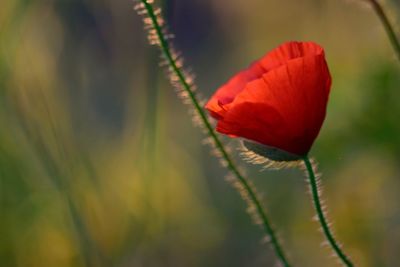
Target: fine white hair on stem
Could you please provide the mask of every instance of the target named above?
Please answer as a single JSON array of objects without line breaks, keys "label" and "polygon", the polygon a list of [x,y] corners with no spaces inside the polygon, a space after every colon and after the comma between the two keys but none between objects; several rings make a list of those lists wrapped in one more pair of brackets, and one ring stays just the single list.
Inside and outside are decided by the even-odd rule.
[{"label": "fine white hair on stem", "polygon": [[[225,179],[236,189],[242,198],[247,204],[247,208],[246,211],[251,217],[254,223],[258,225],[262,225],[262,220],[257,211],[257,207],[254,204],[250,197],[248,192],[238,180],[232,174],[228,174]],[[255,186],[254,186],[252,182],[249,182],[249,186],[251,187],[254,192],[256,192]],[[257,195],[259,195],[258,192]]]},{"label": "fine white hair on stem", "polygon": [[313,202],[316,212],[316,216],[312,219],[319,222],[321,227],[318,229],[326,236],[326,241],[321,244],[324,248],[327,244],[331,247],[334,252],[332,255],[339,260],[342,265],[350,267],[354,266],[351,260],[344,252],[341,244],[337,240],[332,230],[332,223],[328,219],[328,214],[326,206],[325,201],[322,200],[322,194],[321,175],[317,169],[317,165],[316,161],[305,156],[302,163],[300,167],[305,173],[309,187],[309,192]]},{"label": "fine white hair on stem", "polygon": [[[168,45],[168,56],[164,51],[161,55],[160,66],[164,68],[171,84],[175,89],[178,96],[182,101],[185,104],[189,107],[189,114],[191,115],[193,124],[203,129],[203,122],[201,118],[199,118],[198,112],[193,108],[192,97],[196,97],[200,103],[204,103],[204,102],[197,92],[197,87],[195,83],[195,76],[192,70],[184,68],[184,59],[181,53],[176,50],[170,40],[174,38],[173,34],[169,33],[164,19],[162,15],[161,8],[154,6],[152,14],[150,14],[144,3],[136,0],[137,4],[133,8],[142,18],[144,25],[144,29],[147,31],[149,44],[160,47],[164,45]],[[158,24],[156,28],[152,15]],[[153,1],[145,1],[149,4],[153,5]],[[159,37],[161,32],[163,39]],[[181,84],[183,79],[185,86]]]},{"label": "fine white hair on stem", "polygon": [[215,132],[208,116],[203,109],[204,103],[196,92],[196,87],[194,83],[194,76],[191,71],[185,70],[183,57],[175,50],[169,39],[173,37],[166,29],[165,22],[161,14],[161,10],[152,6],[153,1],[145,0],[136,0],[135,10],[142,16],[145,27],[148,33],[148,39],[150,44],[158,46],[162,53],[163,60],[162,64],[167,71],[168,76],[171,83],[177,91],[178,95],[189,108],[195,125],[202,126],[203,131],[208,135],[212,142],[206,141],[206,143],[211,144],[212,150],[220,160],[221,164],[230,170],[229,179],[248,205],[248,209],[254,220],[262,225],[264,231],[270,238],[270,243],[282,265],[286,267],[290,265],[276,234],[274,229],[256,192],[254,187],[248,179],[244,176],[235,163],[224,145]]},{"label": "fine white hair on stem", "polygon": [[248,148],[243,145],[240,145],[238,149],[240,152],[240,154],[244,160],[245,161],[252,164],[257,165],[261,165],[262,167],[262,171],[269,169],[278,170],[282,169],[299,167],[300,166],[302,162],[301,160],[285,161],[278,161],[272,160],[268,158],[258,154],[253,151],[249,150]]}]

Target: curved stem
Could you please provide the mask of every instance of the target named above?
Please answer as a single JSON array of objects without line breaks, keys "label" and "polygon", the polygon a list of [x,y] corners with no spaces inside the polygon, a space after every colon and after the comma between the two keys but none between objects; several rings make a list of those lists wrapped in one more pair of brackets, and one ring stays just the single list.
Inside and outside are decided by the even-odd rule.
[{"label": "curved stem", "polygon": [[384,27],[390,41],[396,54],[398,59],[400,60],[400,42],[396,35],[395,31],[388,18],[388,17],[380,4],[377,0],[366,0],[369,1],[372,7],[378,16],[382,23]]},{"label": "curved stem", "polygon": [[307,155],[303,159],[305,164],[308,175],[309,181],[310,189],[312,196],[315,209],[320,223],[324,234],[330,245],[336,254],[340,259],[345,266],[352,267],[354,266],[348,256],[343,252],[338,243],[335,239],[330,228],[323,209],[321,202],[320,196],[320,192],[318,186],[318,182],[315,174],[313,168],[312,164]]},{"label": "curved stem", "polygon": [[160,48],[166,59],[172,71],[175,75],[190,99],[195,109],[206,129],[208,134],[212,139],[216,147],[219,151],[227,164],[227,168],[232,172],[248,195],[249,201],[256,209],[256,211],[262,222],[263,228],[265,232],[270,238],[270,242],[276,254],[283,266],[289,267],[290,265],[267,216],[259,199],[258,198],[256,193],[249,182],[240,172],[236,166],[219,138],[215,132],[196,96],[190,85],[187,81],[183,72],[177,63],[173,56],[169,43],[164,35],[162,27],[159,22],[153,8],[152,4],[144,0],[140,0],[146,10],[154,29],[159,42]]}]

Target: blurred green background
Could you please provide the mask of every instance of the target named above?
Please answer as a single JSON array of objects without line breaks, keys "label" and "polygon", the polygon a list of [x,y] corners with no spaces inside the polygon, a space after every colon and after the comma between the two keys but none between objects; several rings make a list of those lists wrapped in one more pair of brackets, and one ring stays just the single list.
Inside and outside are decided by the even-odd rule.
[{"label": "blurred green background", "polygon": [[[262,243],[262,231],[252,223],[239,196],[224,179],[226,172],[210,154],[209,147],[202,145],[204,137],[198,129],[193,127],[186,106],[181,104],[159,67],[159,51],[148,45],[141,20],[133,10],[132,1],[98,0],[1,0],[0,8],[0,267],[113,266],[117,267],[200,266],[274,266],[275,256],[267,244]],[[233,74],[269,50],[287,40],[312,40],[324,46],[333,78],[333,86],[326,121],[311,153],[320,163],[328,208],[338,238],[359,266],[399,266],[400,227],[400,67],[377,17],[363,1],[329,0],[165,0],[163,4],[170,28],[176,35],[175,43],[197,75],[197,83],[202,96],[207,97]],[[314,215],[303,174],[297,170],[260,172],[260,167],[247,164],[237,158],[262,194],[270,216],[295,266],[337,266],[329,249],[320,247],[323,237],[317,230],[318,224],[311,219]],[[399,16],[399,5],[394,1],[385,3],[393,21]],[[235,149],[238,141],[223,139]]]}]

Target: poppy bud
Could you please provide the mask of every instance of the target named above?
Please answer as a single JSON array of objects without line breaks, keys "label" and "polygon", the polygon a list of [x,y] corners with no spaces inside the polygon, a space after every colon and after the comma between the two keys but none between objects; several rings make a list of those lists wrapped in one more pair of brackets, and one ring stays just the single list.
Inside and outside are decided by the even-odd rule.
[{"label": "poppy bud", "polygon": [[205,107],[217,121],[216,131],[230,136],[244,138],[244,146],[255,153],[276,161],[288,161],[297,160],[308,154],[311,147],[319,132],[326,115],[326,110],[331,84],[331,78],[322,47],[312,42],[287,42],[273,50],[231,78],[228,82],[218,89],[208,102]]}]

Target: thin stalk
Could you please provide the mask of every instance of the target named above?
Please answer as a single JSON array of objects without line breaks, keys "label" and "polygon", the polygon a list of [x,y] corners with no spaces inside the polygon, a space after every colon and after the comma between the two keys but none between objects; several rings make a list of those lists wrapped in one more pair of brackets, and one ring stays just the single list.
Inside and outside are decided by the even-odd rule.
[{"label": "thin stalk", "polygon": [[189,98],[207,131],[208,135],[212,138],[216,148],[221,154],[222,157],[227,164],[227,168],[230,170],[240,183],[243,188],[248,195],[249,201],[255,208],[257,214],[262,222],[263,229],[269,237],[272,247],[283,266],[288,267],[290,266],[289,262],[280,244],[268,217],[256,193],[249,182],[240,172],[217,135],[208,119],[208,118],[190,85],[187,81],[183,72],[176,62],[171,51],[171,48],[163,32],[163,29],[158,20],[153,8],[152,4],[145,0],[138,0],[143,4],[146,11],[153,26],[159,42],[160,48],[166,59],[168,64],[186,93],[187,93]]},{"label": "thin stalk", "polygon": [[400,42],[395,32],[394,28],[391,24],[385,12],[380,3],[376,0],[366,0],[369,1],[372,7],[378,16],[380,20],[383,25],[385,30],[394,50],[399,61],[400,61]]},{"label": "thin stalk", "polygon": [[303,159],[305,164],[308,175],[310,188],[315,209],[320,223],[324,234],[330,245],[336,254],[345,266],[352,267],[354,266],[349,257],[341,250],[339,243],[335,239],[327,221],[322,204],[321,205],[320,192],[318,186],[318,182],[315,174],[313,168],[312,164],[307,155]]}]

